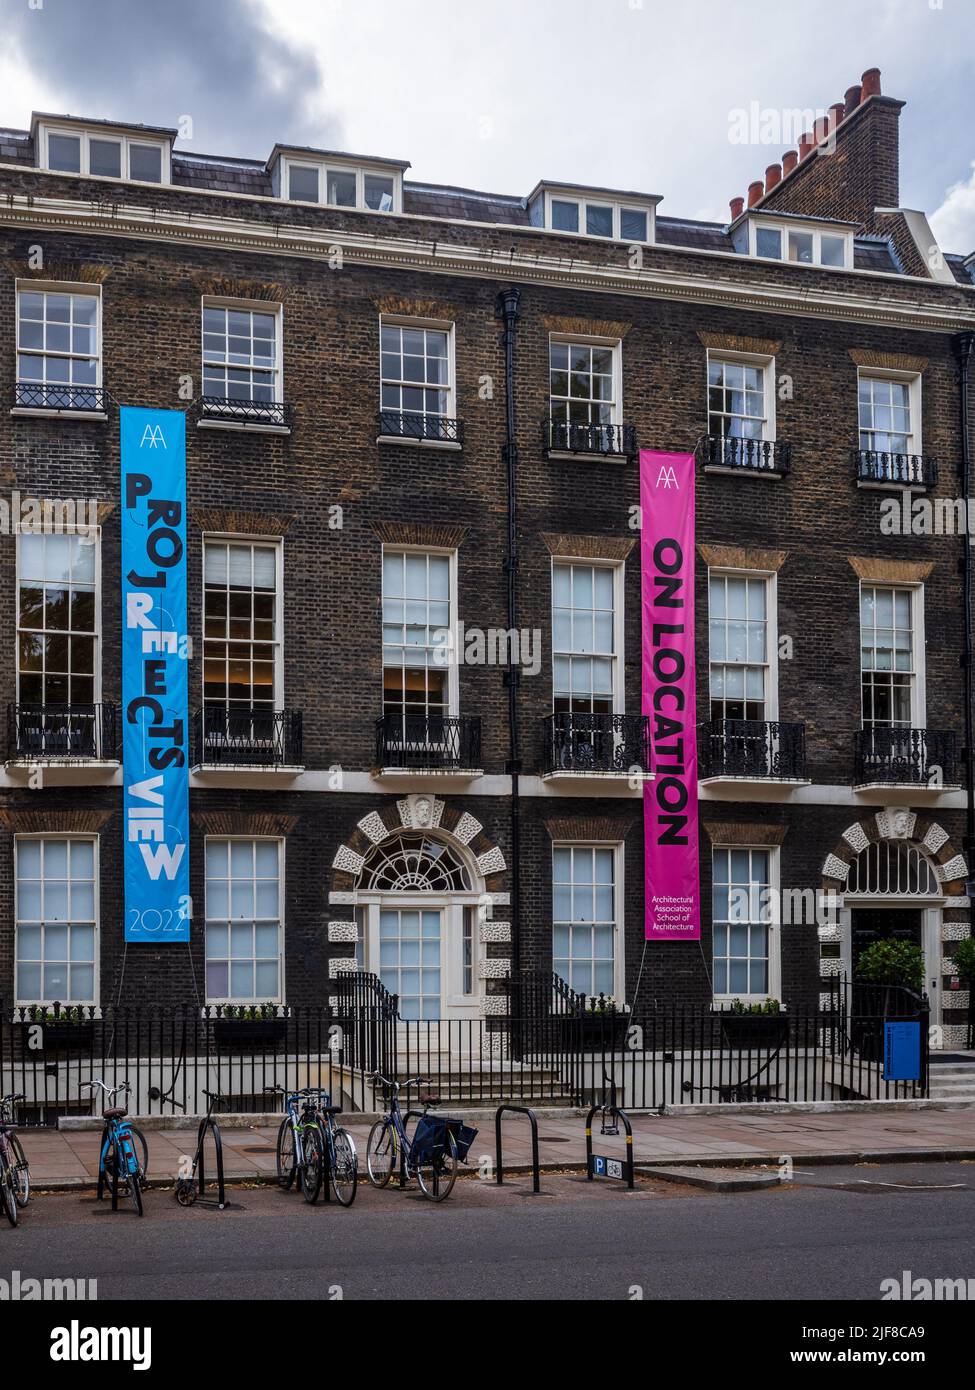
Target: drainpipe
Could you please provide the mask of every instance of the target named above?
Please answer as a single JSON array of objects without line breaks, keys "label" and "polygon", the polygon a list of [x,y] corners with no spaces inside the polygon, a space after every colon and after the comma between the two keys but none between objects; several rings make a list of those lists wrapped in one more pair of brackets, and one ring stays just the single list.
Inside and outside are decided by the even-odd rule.
[{"label": "drainpipe", "polygon": [[[962,562],[964,626],[962,664],[964,671],[964,724],[967,804],[964,851],[968,868],[967,892],[970,899],[975,895],[975,876],[972,869],[972,857],[975,850],[975,748],[973,744],[973,678],[973,625],[972,546],[975,539],[966,528],[962,538],[964,549]],[[954,344],[960,370],[961,490],[967,512],[971,496],[971,427],[970,402],[971,366],[975,344],[975,332],[957,335]]]},{"label": "drainpipe", "polygon": [[[518,631],[517,598],[518,549],[517,544],[517,475],[518,461],[514,383],[514,356],[521,292],[517,286],[510,286],[500,291],[495,312],[503,326],[502,342],[505,358],[505,443],[501,454],[506,468],[507,500],[507,542],[504,564],[507,582],[507,620],[510,633]],[[518,714],[519,667],[510,664],[504,678],[508,694],[508,757],[504,770],[511,780],[510,817],[512,969],[512,978],[518,977],[520,965],[520,807],[519,803],[521,763]]]}]

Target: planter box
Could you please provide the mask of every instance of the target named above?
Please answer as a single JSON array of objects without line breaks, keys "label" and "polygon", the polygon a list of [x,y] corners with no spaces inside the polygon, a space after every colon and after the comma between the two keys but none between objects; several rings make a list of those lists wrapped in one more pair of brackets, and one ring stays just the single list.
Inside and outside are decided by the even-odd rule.
[{"label": "planter box", "polygon": [[266,1049],[283,1043],[287,1035],[287,1018],[254,1019],[216,1018],[213,1022],[215,1040],[218,1046],[240,1050],[255,1049]]},{"label": "planter box", "polygon": [[580,1016],[567,1016],[560,1020],[563,1040],[567,1047],[584,1051],[618,1050],[624,1046],[630,1024],[630,1014],[621,1012],[612,1014],[584,1014]]},{"label": "planter box", "polygon": [[788,1038],[789,1022],[787,1013],[771,1014],[738,1014],[723,1010],[712,1010],[712,1017],[719,1019],[724,1040],[729,1047],[737,1049],[772,1049],[780,1047]]},{"label": "planter box", "polygon": [[15,1025],[26,1045],[30,1035],[30,1030],[38,1027],[42,1029],[42,1051],[78,1051],[91,1049],[94,1039],[94,1020],[72,1022],[67,1020],[50,1021],[36,1020],[25,1020]]}]

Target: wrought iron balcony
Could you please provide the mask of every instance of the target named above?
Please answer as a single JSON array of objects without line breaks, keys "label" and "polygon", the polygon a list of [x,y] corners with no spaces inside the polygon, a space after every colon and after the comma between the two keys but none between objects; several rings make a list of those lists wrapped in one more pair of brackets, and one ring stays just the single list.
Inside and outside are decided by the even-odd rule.
[{"label": "wrought iron balcony", "polygon": [[286,403],[207,395],[199,398],[200,417],[205,421],[237,424],[243,426],[259,427],[290,428],[293,417],[293,407]]},{"label": "wrought iron balcony", "polygon": [[610,773],[625,774],[636,768],[644,772],[650,772],[650,720],[647,716],[617,714],[560,712],[549,716],[544,725],[545,747],[543,751],[543,767],[548,774],[565,773]]},{"label": "wrought iron balcony", "polygon": [[264,709],[260,707],[235,709],[214,705],[196,711],[193,717],[194,764],[198,766],[249,767],[271,768],[284,767],[300,767],[302,763],[302,712]]},{"label": "wrought iron balcony", "polygon": [[937,788],[958,784],[957,737],[954,731],[877,726],[855,732],[854,786],[863,786],[875,784]]},{"label": "wrought iron balcony", "polygon": [[542,421],[542,440],[544,450],[551,453],[569,453],[631,459],[637,450],[635,427],[627,425],[554,421],[547,418]]},{"label": "wrought iron balcony", "polygon": [[419,771],[443,772],[478,769],[481,764],[481,721],[479,717],[412,714],[386,714],[376,721],[376,761],[379,768]]},{"label": "wrought iron balcony", "polygon": [[704,779],[718,779],[804,781],[806,777],[805,725],[801,724],[788,724],[777,721],[724,720],[707,722],[702,726],[700,775]]},{"label": "wrought iron balcony", "polygon": [[31,761],[39,759],[115,761],[119,756],[119,736],[118,711],[114,704],[93,704],[63,705],[13,704],[8,706],[8,758],[13,761]]},{"label": "wrought iron balcony", "polygon": [[938,478],[938,464],[935,458],[929,456],[889,453],[858,449],[854,453],[854,463],[857,482],[921,488],[929,488],[936,485]]},{"label": "wrought iron balcony", "polygon": [[457,419],[418,412],[408,412],[393,410],[382,410],[377,415],[378,434],[380,438],[419,442],[431,442],[460,445],[463,441],[462,423]]},{"label": "wrought iron balcony", "polygon": [[45,410],[72,413],[105,413],[107,409],[108,394],[104,388],[90,386],[47,383],[17,382],[15,388],[15,409]]},{"label": "wrought iron balcony", "polygon": [[707,435],[702,438],[698,447],[698,456],[703,462],[705,467],[726,469],[750,473],[783,476],[789,472],[791,460],[791,445],[779,441],[750,439],[727,436]]}]

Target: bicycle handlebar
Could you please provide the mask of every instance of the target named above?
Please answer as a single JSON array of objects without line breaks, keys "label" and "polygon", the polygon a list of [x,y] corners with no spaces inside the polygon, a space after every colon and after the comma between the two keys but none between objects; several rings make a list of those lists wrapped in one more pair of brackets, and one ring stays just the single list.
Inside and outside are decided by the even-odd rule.
[{"label": "bicycle handlebar", "polygon": [[113,1097],[120,1091],[127,1093],[131,1093],[131,1085],[126,1081],[120,1083],[113,1088],[109,1088],[103,1080],[92,1080],[79,1083],[79,1089],[100,1087],[106,1095]]}]

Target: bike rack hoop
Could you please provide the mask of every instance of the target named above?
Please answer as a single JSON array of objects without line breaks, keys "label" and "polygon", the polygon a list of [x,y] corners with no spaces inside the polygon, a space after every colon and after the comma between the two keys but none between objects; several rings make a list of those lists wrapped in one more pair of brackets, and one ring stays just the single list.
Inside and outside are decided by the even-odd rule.
[{"label": "bike rack hoop", "polygon": [[533,1195],[540,1195],[540,1173],[538,1127],[537,1118],[532,1108],[514,1104],[503,1104],[497,1108],[495,1116],[496,1160],[496,1185],[503,1185],[502,1119],[503,1113],[515,1113],[527,1116],[531,1124],[532,1144]]}]

